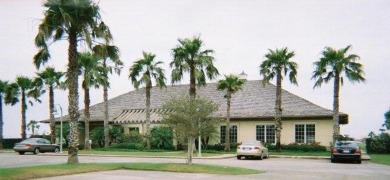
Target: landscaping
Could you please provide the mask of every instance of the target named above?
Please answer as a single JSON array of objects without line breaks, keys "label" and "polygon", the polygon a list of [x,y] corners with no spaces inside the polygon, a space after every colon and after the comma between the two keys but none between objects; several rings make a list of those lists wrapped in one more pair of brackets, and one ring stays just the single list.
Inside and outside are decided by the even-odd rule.
[{"label": "landscaping", "polygon": [[195,173],[217,174],[230,175],[245,175],[263,173],[257,170],[233,167],[226,166],[210,165],[198,164],[188,165],[177,163],[80,163],[78,164],[66,164],[50,165],[27,167],[14,168],[10,168],[0,169],[0,179],[29,179],[49,177],[75,174],[93,172],[115,170],[123,169],[130,170],[138,170],[159,171],[172,172]]}]

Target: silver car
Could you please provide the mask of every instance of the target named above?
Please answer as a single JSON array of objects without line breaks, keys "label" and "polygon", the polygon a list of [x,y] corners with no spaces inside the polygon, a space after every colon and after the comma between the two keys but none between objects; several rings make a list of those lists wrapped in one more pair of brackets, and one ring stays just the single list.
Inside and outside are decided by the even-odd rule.
[{"label": "silver car", "polygon": [[261,160],[265,158],[269,158],[269,155],[268,148],[267,148],[259,141],[253,140],[249,140],[251,141],[244,141],[241,145],[237,146],[237,159],[241,159],[241,157],[250,158],[258,158]]},{"label": "silver car", "polygon": [[60,149],[59,145],[55,144],[51,144],[47,139],[39,138],[30,138],[28,139],[27,139],[15,144],[14,148],[13,148],[15,152],[17,152],[21,155],[25,154],[25,152],[33,152],[34,154],[38,154],[41,152],[53,152],[57,153],[61,150]]}]

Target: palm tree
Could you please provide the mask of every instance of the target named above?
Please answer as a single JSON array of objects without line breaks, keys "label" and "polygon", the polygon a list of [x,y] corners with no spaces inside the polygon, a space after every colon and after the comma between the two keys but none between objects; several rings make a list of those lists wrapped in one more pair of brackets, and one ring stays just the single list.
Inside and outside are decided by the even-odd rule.
[{"label": "palm tree", "polygon": [[[113,71],[119,75],[123,66],[123,62],[119,59],[119,50],[116,46],[110,45],[109,45],[107,41],[105,44],[99,44],[95,46],[94,45],[93,51],[95,55],[99,58],[103,60],[103,67],[106,71],[103,71],[102,77],[104,78],[106,83],[101,83],[103,87],[103,92],[104,116],[105,114],[104,123],[104,132],[105,142],[109,142],[110,139],[109,134],[109,128],[108,99],[108,94],[109,82],[108,71],[111,75]],[[108,147],[109,143],[105,143],[105,147]]]},{"label": "palm tree", "polygon": [[297,85],[297,78],[296,80],[298,64],[290,60],[295,54],[293,51],[291,52],[288,51],[287,46],[286,48],[273,50],[269,49],[269,53],[265,55],[266,60],[261,63],[260,68],[260,73],[263,77],[262,82],[264,86],[276,77],[276,88],[275,111],[275,118],[276,140],[276,151],[279,152],[281,151],[281,144],[280,139],[281,141],[282,119],[282,86],[283,74],[289,77],[289,81],[293,84]]},{"label": "palm tree", "polygon": [[63,0],[48,0],[43,4],[47,9],[44,14],[45,16],[42,20],[39,26],[37,35],[35,38],[35,44],[40,50],[34,57],[34,63],[38,69],[49,60],[50,56],[49,51],[49,45],[64,38],[69,41],[68,52],[68,63],[67,76],[68,82],[67,84],[69,92],[68,99],[69,103],[68,110],[71,128],[70,143],[68,153],[68,163],[78,163],[78,141],[77,122],[79,117],[78,108],[78,59],[77,48],[78,42],[86,42],[90,48],[91,47],[92,39],[104,38],[105,42],[111,40],[111,38],[108,27],[101,21],[101,17],[99,11],[99,6],[90,0],[79,0],[75,1]]},{"label": "palm tree", "polygon": [[155,55],[151,53],[143,52],[143,59],[136,61],[130,69],[130,73],[129,78],[131,79],[132,83],[137,90],[141,84],[145,84],[146,94],[146,135],[147,149],[151,149],[150,124],[150,93],[152,86],[152,78],[156,81],[157,86],[161,88],[166,86],[165,81],[164,70],[160,66],[163,62],[160,61],[156,62],[154,61]]},{"label": "palm tree", "polygon": [[383,125],[382,126],[386,128],[388,130],[390,130],[390,109],[384,114],[385,118],[385,121]]},{"label": "palm tree", "polygon": [[190,78],[190,88],[189,93],[191,97],[196,97],[196,85],[206,85],[206,77],[211,80],[215,78],[220,74],[216,68],[213,63],[215,58],[211,55],[214,51],[210,49],[202,50],[201,49],[204,44],[200,37],[195,37],[192,39],[178,39],[179,43],[176,47],[172,49],[174,58],[170,65],[171,69],[173,66],[172,75],[172,83],[179,82],[183,77],[183,72],[189,72]]},{"label": "palm tree", "polygon": [[35,120],[30,120],[30,121],[27,125],[29,131],[31,127],[32,135],[35,135],[35,130],[38,130],[40,127],[40,125],[38,125],[39,122]]},{"label": "palm tree", "polygon": [[[80,70],[83,75],[82,87],[84,90],[84,106],[85,134],[85,141],[84,146],[85,150],[90,148],[89,141],[89,131],[90,113],[89,108],[90,110],[90,87],[94,86],[96,88],[100,87],[99,86],[98,79],[100,79],[101,74],[104,70],[98,58],[91,53],[89,52],[84,52],[79,55],[79,66]],[[106,144],[108,144],[107,141]]]},{"label": "palm tree", "polygon": [[227,99],[227,109],[226,126],[225,145],[225,151],[230,151],[230,110],[231,100],[232,94],[233,94],[242,89],[243,84],[244,86],[245,81],[234,75],[230,75],[226,76],[225,74],[225,79],[219,80],[217,85],[217,89],[223,91],[227,90],[226,91],[226,93],[224,97]]},{"label": "palm tree", "polygon": [[[19,76],[16,78],[16,82],[9,84],[6,89],[5,92],[5,103],[8,104],[14,105],[20,101],[21,103],[21,113],[22,117],[21,122],[21,135],[22,139],[26,139],[26,118],[27,102],[27,98],[31,97],[35,99],[35,100],[39,102],[41,101],[37,98],[40,96],[40,91],[36,91],[36,89],[34,89],[34,85],[33,81],[29,77]],[[32,107],[33,104],[30,100],[29,102]]]},{"label": "palm tree", "polygon": [[8,85],[8,81],[4,81],[0,80],[0,149],[4,148],[3,147],[3,123],[4,125],[3,116],[3,97],[5,96],[3,96]]},{"label": "palm tree", "polygon": [[333,79],[334,86],[333,93],[333,144],[338,139],[339,135],[339,97],[340,85],[343,85],[343,78],[342,74],[344,73],[348,80],[352,82],[365,82],[363,67],[364,66],[356,61],[360,59],[359,55],[353,54],[347,54],[351,47],[351,45],[349,45],[345,48],[337,50],[330,47],[325,47],[325,51],[322,51],[322,56],[319,61],[314,62],[315,69],[312,77],[315,81],[314,88],[321,86],[323,82],[327,83]]},{"label": "palm tree", "polygon": [[47,67],[43,72],[37,73],[37,78],[34,80],[37,86],[40,86],[41,89],[45,85],[48,87],[49,91],[49,109],[50,123],[50,127],[51,143],[55,143],[56,137],[56,133],[54,116],[53,112],[55,103],[54,102],[54,89],[60,86],[60,80],[63,76],[64,74],[65,73],[56,71],[55,68],[51,67]]}]

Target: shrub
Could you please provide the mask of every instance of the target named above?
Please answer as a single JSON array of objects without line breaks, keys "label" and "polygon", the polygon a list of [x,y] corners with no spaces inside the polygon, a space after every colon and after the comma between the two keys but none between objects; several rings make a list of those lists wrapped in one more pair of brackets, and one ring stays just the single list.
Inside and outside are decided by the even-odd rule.
[{"label": "shrub", "polygon": [[[293,151],[310,152],[325,152],[327,151],[325,146],[319,145],[319,143],[315,143],[317,142],[310,144],[304,144],[292,143],[287,145],[283,144],[282,143],[281,148],[282,150]],[[266,146],[269,150],[273,150],[273,152],[276,148],[276,145],[270,144],[266,144]]]},{"label": "shrub", "polygon": [[151,136],[152,142],[151,140],[152,148],[161,149],[171,150],[174,148],[173,145],[173,132],[171,128],[165,127],[156,127],[151,130]]},{"label": "shrub", "polygon": [[137,150],[141,151],[144,150],[144,146],[143,143],[125,142],[127,143],[115,143],[111,144],[110,149],[130,149]]},{"label": "shrub", "polygon": [[366,139],[366,144],[367,152],[370,153],[390,153],[390,134],[386,133],[381,133],[380,135],[371,137],[371,138]]},{"label": "shrub", "polygon": [[13,138],[9,139],[3,139],[3,148],[8,149],[10,149],[14,147],[15,143],[21,142],[23,140],[20,138]]}]

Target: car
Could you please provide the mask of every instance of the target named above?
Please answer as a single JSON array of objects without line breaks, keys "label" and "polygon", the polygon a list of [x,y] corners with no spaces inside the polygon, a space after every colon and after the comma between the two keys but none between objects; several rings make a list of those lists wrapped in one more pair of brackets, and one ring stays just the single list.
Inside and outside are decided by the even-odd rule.
[{"label": "car", "polygon": [[46,152],[50,152],[59,153],[60,149],[60,146],[56,144],[51,144],[49,140],[42,138],[29,138],[17,143],[16,143],[14,147],[13,146],[14,151],[19,153],[21,155],[25,154],[27,152],[32,152],[37,155],[37,154]]},{"label": "car", "polygon": [[360,148],[358,143],[355,141],[336,141],[335,145],[331,150],[331,162],[334,163],[339,160],[349,160],[357,162],[359,164],[361,164],[361,154],[362,152]]},{"label": "car", "polygon": [[237,159],[239,159],[239,160],[243,157],[245,157],[245,159],[252,158],[258,158],[261,160],[265,158],[269,158],[269,153],[268,148],[265,147],[260,141],[254,140],[250,140],[246,141],[243,141],[241,145],[237,146]]}]

